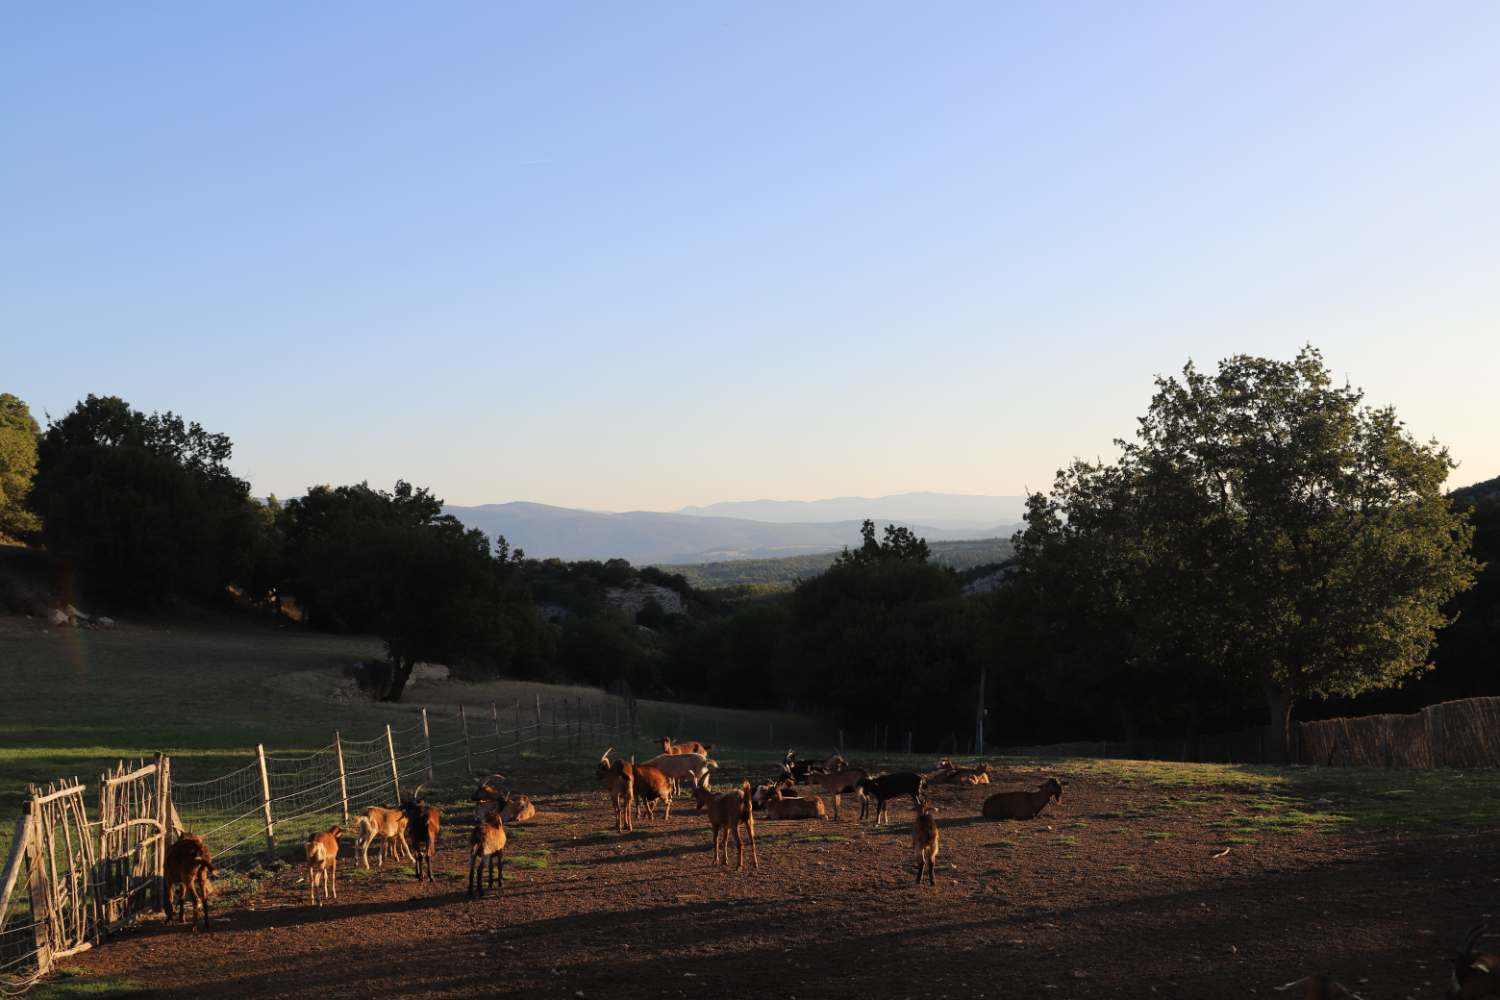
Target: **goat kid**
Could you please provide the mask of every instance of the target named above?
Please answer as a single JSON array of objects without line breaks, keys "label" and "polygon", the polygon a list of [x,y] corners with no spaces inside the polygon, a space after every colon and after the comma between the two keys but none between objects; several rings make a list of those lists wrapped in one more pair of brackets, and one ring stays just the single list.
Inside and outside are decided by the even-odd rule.
[{"label": "goat kid", "polygon": [[1483,997],[1500,996],[1500,956],[1475,952],[1475,946],[1485,931],[1485,925],[1476,925],[1466,933],[1461,944],[1459,953],[1454,960],[1454,970],[1446,995],[1453,1000],[1476,1000]]},{"label": "goat kid", "polygon": [[435,881],[431,867],[431,859],[437,845],[440,828],[440,816],[437,807],[424,805],[421,796],[424,785],[420,785],[402,805],[402,811],[407,821],[407,828],[411,841],[411,848],[414,858],[415,876],[419,881],[423,879],[424,867],[427,881]]},{"label": "goat kid", "polygon": [[622,760],[609,761],[610,748],[605,751],[596,769],[595,780],[604,782],[615,812],[617,833],[622,834],[633,831],[634,767]]},{"label": "goat kid", "polygon": [[190,833],[180,833],[177,840],[167,848],[164,863],[164,880],[166,888],[165,910],[167,923],[173,920],[173,898],[178,887],[182,889],[181,900],[176,912],[178,922],[185,922],[187,904],[190,897],[193,902],[193,918],[191,923],[196,925],[199,907],[201,902],[204,930],[210,929],[207,896],[209,892],[208,876],[217,874],[217,868],[213,865],[210,853],[202,839]]},{"label": "goat kid", "polygon": [[865,797],[862,803],[861,820],[866,817],[870,798],[875,800],[876,806],[875,824],[880,826],[888,821],[887,806],[888,800],[910,795],[915,807],[920,805],[926,780],[924,776],[908,772],[901,772],[873,778],[862,778],[856,784]]},{"label": "goat kid", "polygon": [[380,839],[378,863],[383,866],[388,845],[398,860],[413,860],[405,839],[407,819],[401,808],[391,808],[371,806],[355,820],[356,844],[360,868],[368,868],[368,850],[376,839]]},{"label": "goat kid", "polygon": [[783,785],[777,785],[770,790],[765,799],[765,807],[768,819],[826,819],[826,810],[822,799],[816,796],[791,798],[783,796]]},{"label": "goat kid", "polygon": [[323,901],[337,898],[336,882],[337,857],[339,848],[338,838],[348,831],[341,826],[335,825],[328,830],[309,834],[305,842],[305,858],[312,905],[321,906],[318,896],[318,887],[321,881],[323,889]]},{"label": "goat kid", "polygon": [[929,803],[920,803],[912,825],[912,844],[917,860],[916,884],[920,884],[924,868],[927,872],[930,885],[935,886],[935,860],[939,852],[939,831],[936,822],[937,807]]},{"label": "goat kid", "polygon": [[1055,799],[1060,805],[1062,798],[1062,784],[1055,778],[1050,778],[1035,792],[1006,792],[993,795],[986,799],[982,807],[982,817],[993,819],[1031,820],[1042,812],[1050,800]]},{"label": "goat kid", "polygon": [[704,786],[694,785],[692,795],[699,808],[707,810],[714,844],[714,866],[719,864],[721,841],[723,846],[723,863],[727,869],[727,850],[729,833],[733,832],[737,847],[737,872],[743,869],[743,844],[739,829],[743,825],[749,838],[752,851],[753,867],[758,870],[758,855],[755,844],[751,785],[745,780],[741,787],[717,795]]},{"label": "goat kid", "polygon": [[482,898],[485,890],[484,882],[486,870],[489,875],[489,888],[494,889],[497,879],[503,892],[503,871],[504,851],[507,840],[502,818],[505,810],[511,803],[503,796],[496,801],[496,808],[491,809],[472,830],[470,841],[470,863],[468,896]]}]

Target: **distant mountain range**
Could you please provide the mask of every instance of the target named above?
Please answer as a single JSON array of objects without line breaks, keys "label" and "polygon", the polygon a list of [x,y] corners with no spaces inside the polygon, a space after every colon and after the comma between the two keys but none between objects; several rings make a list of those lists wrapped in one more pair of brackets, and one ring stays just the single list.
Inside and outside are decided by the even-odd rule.
[{"label": "distant mountain range", "polygon": [[[767,558],[834,551],[861,543],[860,530],[864,518],[907,527],[931,541],[1007,537],[1018,528],[1019,515],[987,521],[977,518],[943,517],[920,521],[884,512],[913,497],[931,498],[933,512],[977,512],[992,508],[944,501],[1000,501],[1018,498],[968,497],[938,494],[912,494],[869,501],[853,498],[808,502],[753,501],[746,504],[716,504],[704,510],[745,507],[783,516],[759,518],[642,511],[607,513],[520,502],[472,507],[445,506],[444,512],[494,535],[504,535],[513,548],[520,547],[531,557],[569,560],[623,558],[637,565],[655,563],[692,563],[753,558]],[[814,516],[852,509],[861,502],[870,508],[852,517],[820,521],[794,521],[784,517],[794,503]]]},{"label": "distant mountain range", "polygon": [[1014,524],[1022,521],[1025,508],[1025,496],[987,496],[916,492],[875,498],[844,497],[812,501],[785,501],[763,500],[715,503],[704,507],[687,506],[676,512],[685,515],[738,518],[777,523],[821,523],[870,519],[923,524],[940,529],[966,529],[987,528],[999,524]]}]

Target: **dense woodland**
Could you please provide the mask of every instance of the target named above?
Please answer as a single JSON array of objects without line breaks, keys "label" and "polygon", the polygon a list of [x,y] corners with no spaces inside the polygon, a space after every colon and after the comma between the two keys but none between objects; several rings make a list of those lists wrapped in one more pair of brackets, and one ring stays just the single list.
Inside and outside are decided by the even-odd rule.
[{"label": "dense woodland", "polygon": [[[181,601],[244,605],[318,629],[379,635],[390,653],[375,682],[384,698],[398,700],[414,662],[448,662],[460,676],[571,680],[603,686],[625,680],[638,694],[758,709],[794,700],[838,715],[852,729],[876,723],[913,734],[918,750],[972,734],[983,672],[990,743],[1191,735],[1288,718],[1413,709],[1439,700],[1500,692],[1500,479],[1445,494],[1451,462],[1440,446],[1415,442],[1390,412],[1365,409],[1356,390],[1334,386],[1311,348],[1290,363],[1242,357],[1221,362],[1218,373],[1163,379],[1137,434],[1113,464],[1077,462],[1061,471],[1050,493],[1032,495],[1026,525],[999,562],[954,568],[906,530],[866,523],[864,544],[791,579],[704,587],[715,579],[624,562],[537,560],[442,513],[442,500],[411,484],[315,486],[293,501],[257,500],[229,468],[231,441],[171,413],[146,415],[117,398],[90,397],[43,430],[15,396],[0,396],[0,534],[66,559],[88,599],[118,608]],[[676,614],[652,600],[628,619],[609,594],[646,584],[667,589],[681,600]],[[965,595],[965,582],[1000,573],[1001,586]]]}]

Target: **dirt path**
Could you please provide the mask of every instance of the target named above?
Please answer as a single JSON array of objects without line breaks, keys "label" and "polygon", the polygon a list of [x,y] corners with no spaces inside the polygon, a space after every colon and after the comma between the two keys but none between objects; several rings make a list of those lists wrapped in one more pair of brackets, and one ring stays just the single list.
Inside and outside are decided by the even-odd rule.
[{"label": "dirt path", "polygon": [[[448,809],[432,885],[380,872],[340,878],[338,903],[314,910],[297,866],[266,880],[248,903],[215,910],[229,919],[209,934],[149,921],[79,958],[92,972],[134,977],[171,1000],[516,996],[866,998],[1251,996],[1313,971],[1328,971],[1366,997],[1437,997],[1450,972],[1446,962],[1463,930],[1500,906],[1500,838],[1493,832],[1410,842],[1340,831],[1269,835],[1224,850],[1225,824],[1240,822],[1259,795],[1230,788],[1162,791],[1073,779],[1063,803],[1029,824],[994,824],[973,818],[989,789],[936,790],[943,836],[937,887],[916,887],[904,806],[892,808],[897,833],[860,824],[756,821],[761,867],[737,872],[710,868],[706,821],[679,802],[669,822],[638,823],[636,836],[597,835],[612,823],[607,805],[582,771],[565,775],[508,782],[539,800],[538,821],[512,829],[511,880],[478,903],[465,898],[467,825],[461,808]],[[1000,787],[1036,787],[1041,773],[1004,772]]]}]

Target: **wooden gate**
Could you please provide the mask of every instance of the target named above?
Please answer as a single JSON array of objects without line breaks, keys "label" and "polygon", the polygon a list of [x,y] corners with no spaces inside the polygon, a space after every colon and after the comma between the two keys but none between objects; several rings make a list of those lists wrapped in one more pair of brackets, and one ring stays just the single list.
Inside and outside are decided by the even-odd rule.
[{"label": "wooden gate", "polygon": [[[4,939],[7,986],[23,986],[50,969],[55,962],[93,946],[93,907],[90,881],[95,870],[93,837],[84,802],[84,786],[76,783],[59,787],[29,787],[11,856],[0,882],[0,939]],[[5,925],[15,912],[11,907],[12,893],[21,885],[30,904],[21,924],[5,934]],[[19,877],[24,867],[24,881]]]},{"label": "wooden gate", "polygon": [[95,895],[97,901],[99,934],[109,934],[139,913],[161,910],[165,899],[162,885],[168,832],[171,827],[169,760],[159,752],[154,763],[136,767],[122,763],[99,779],[99,845]]}]

